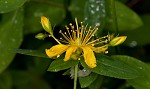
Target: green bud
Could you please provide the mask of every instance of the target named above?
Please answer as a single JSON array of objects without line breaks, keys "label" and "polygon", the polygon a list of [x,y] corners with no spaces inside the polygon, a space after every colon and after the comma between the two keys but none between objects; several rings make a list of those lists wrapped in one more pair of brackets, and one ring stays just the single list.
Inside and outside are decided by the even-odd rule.
[{"label": "green bud", "polygon": [[121,44],[126,40],[127,36],[118,36],[120,37],[116,37],[110,41],[109,46],[116,46],[120,44]]},{"label": "green bud", "polygon": [[45,37],[46,39],[47,35],[46,34],[40,33],[36,35],[35,38],[42,40],[44,40]]},{"label": "green bud", "polygon": [[50,33],[50,35],[53,35],[53,33],[51,25],[49,21],[49,19],[44,16],[41,16],[41,22],[42,26],[46,32]]}]

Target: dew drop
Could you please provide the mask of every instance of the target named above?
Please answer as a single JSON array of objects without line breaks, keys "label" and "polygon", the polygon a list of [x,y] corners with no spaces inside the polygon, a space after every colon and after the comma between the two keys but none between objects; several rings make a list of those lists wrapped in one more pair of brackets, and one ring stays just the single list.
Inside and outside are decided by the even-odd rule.
[{"label": "dew drop", "polygon": [[97,6],[96,9],[96,11],[99,11],[99,6]]},{"label": "dew drop", "polygon": [[6,1],[3,3],[7,4],[9,2]]},{"label": "dew drop", "polygon": [[92,3],[91,5],[92,9],[94,6]]},{"label": "dew drop", "polygon": [[92,10],[91,9],[91,14],[95,14],[96,13]]},{"label": "dew drop", "polygon": [[86,17],[83,19],[87,20],[89,18]]},{"label": "dew drop", "polygon": [[139,67],[139,69],[144,69],[141,67]]},{"label": "dew drop", "polygon": [[137,46],[137,42],[136,41],[132,41],[129,45],[130,47],[134,47]]},{"label": "dew drop", "polygon": [[14,20],[14,23],[17,24],[19,22],[16,20]]},{"label": "dew drop", "polygon": [[99,5],[104,6],[104,4],[102,3]]},{"label": "dew drop", "polygon": [[15,39],[11,39],[13,43],[14,42],[17,41]]},{"label": "dew drop", "polygon": [[96,23],[96,26],[100,26],[100,23]]}]

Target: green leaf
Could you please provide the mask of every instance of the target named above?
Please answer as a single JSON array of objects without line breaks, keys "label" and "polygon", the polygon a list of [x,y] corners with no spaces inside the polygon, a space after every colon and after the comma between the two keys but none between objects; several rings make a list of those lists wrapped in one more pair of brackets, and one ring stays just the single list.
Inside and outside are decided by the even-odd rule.
[{"label": "green leaf", "polygon": [[[143,25],[143,23],[140,17],[133,11],[129,8],[123,4],[119,2],[116,2],[116,10],[118,25],[119,31],[133,30]],[[130,20],[130,24],[129,22]]]},{"label": "green leaf", "polygon": [[0,89],[12,89],[12,82],[13,84],[11,76],[9,72],[2,72],[4,73],[0,74]]},{"label": "green leaf", "polygon": [[99,54],[94,55],[96,56],[97,62],[97,66],[94,68],[89,68],[85,63],[82,58],[81,63],[83,66],[83,67],[87,68],[93,72],[98,74],[107,76],[112,77],[123,79],[130,79],[135,78],[139,76],[139,73],[133,68],[129,66],[125,62],[115,59],[113,59],[107,56]]},{"label": "green leaf", "polygon": [[100,89],[101,86],[103,81],[103,76],[99,75],[98,75],[96,79],[88,88],[91,89]]},{"label": "green leaf", "polygon": [[149,38],[150,29],[149,31],[150,25],[150,19],[149,21],[150,17],[150,14],[143,14],[145,15],[141,15],[141,17],[143,21],[144,25],[137,29],[132,31],[129,31],[122,33],[128,37],[126,41],[125,40],[125,44],[126,44],[131,47],[139,46],[143,46],[149,44],[150,44],[150,36]]},{"label": "green leaf", "polygon": [[73,17],[77,17],[79,21],[80,22],[84,20],[84,12],[85,4],[87,0],[79,0],[81,1],[77,0],[71,0],[71,5],[69,6],[69,10],[71,13]]},{"label": "green leaf", "polygon": [[134,79],[129,79],[126,81],[134,87],[136,88],[134,89],[150,89],[150,73],[149,75],[150,71],[150,66],[149,66],[143,62],[135,58],[129,56],[119,55],[115,55],[111,57],[114,59],[119,60],[127,64],[133,68],[139,71],[140,75],[140,76]]},{"label": "green leaf", "polygon": [[46,81],[41,78],[41,76],[38,76],[37,73],[29,71],[23,71],[13,70],[15,71],[11,71],[11,75],[13,79],[13,86],[17,89],[32,89],[36,88],[41,89],[52,89]]},{"label": "green leaf", "polygon": [[0,13],[6,13],[17,9],[22,6],[23,6],[23,4],[27,1],[25,0],[0,0]]},{"label": "green leaf", "polygon": [[[113,20],[112,9],[115,9],[113,8],[112,8],[110,4],[113,4],[108,0],[99,0],[97,1],[101,1],[100,4],[97,5],[96,2],[89,2],[85,0],[80,1],[76,0],[72,0],[71,2],[71,6],[70,4],[69,9],[73,17],[75,17],[79,18],[79,21],[82,21],[86,18],[83,16],[89,17],[87,18],[88,20],[88,25],[89,23],[91,24],[100,23],[101,26],[100,27],[106,25],[106,26],[105,27],[109,30],[114,31],[117,29],[112,29],[112,24],[114,23]],[[116,7],[115,5],[116,9],[117,19],[119,31],[122,31],[133,30],[143,25],[143,23],[140,17],[132,10],[123,4],[118,1],[115,1]],[[99,10],[101,11],[97,12],[96,13],[96,9],[93,8],[92,9],[90,8],[92,5],[97,6],[99,6]],[[93,10],[94,9],[95,13],[96,14],[92,14]],[[106,15],[106,19],[105,18],[105,13]],[[105,19],[106,21],[106,24],[105,23]],[[106,9],[106,13],[105,12]],[[129,22],[130,20],[130,24]],[[98,18],[100,19],[97,19]]]},{"label": "green leaf", "polygon": [[27,4],[25,10],[25,12],[28,14],[25,14],[25,27],[24,25],[25,29],[25,34],[31,33],[35,33],[41,31],[42,29],[42,25],[40,23],[41,16],[46,16],[49,20],[52,26],[58,24],[62,21],[63,21],[63,20],[65,16],[65,10],[63,5],[64,4],[60,3],[61,4],[53,2],[53,0],[49,0],[48,2],[44,1],[41,3],[38,2],[34,3],[32,2]]},{"label": "green leaf", "polygon": [[[120,2],[119,1],[115,1],[116,13],[118,25],[119,31],[122,31],[133,30],[143,25],[143,23],[140,17],[132,10],[131,9]],[[117,29],[112,29],[112,26],[111,26],[114,22],[113,23],[113,18],[110,12],[113,11],[111,10],[115,8],[111,8],[109,5],[109,0],[108,0],[106,4],[107,5],[106,9],[107,15],[107,24],[106,28],[112,31],[114,31]]]},{"label": "green leaf", "polygon": [[6,21],[3,23],[1,23],[0,28],[0,52],[3,52],[0,55],[0,73],[7,68],[8,65],[10,64],[14,57],[16,53],[14,52],[10,52],[11,49],[17,49],[20,45],[22,41],[22,34],[23,20],[23,16],[22,12],[23,13],[22,9],[9,13],[5,14],[2,15],[8,16]]},{"label": "green leaf", "polygon": [[87,0],[85,4],[85,8],[84,11],[85,9],[84,18],[85,24],[89,24],[87,25],[94,27],[97,25],[99,28],[98,32],[96,34],[98,37],[100,34],[100,33],[104,27],[105,23],[105,18],[106,20],[105,16],[106,18],[105,9],[105,0]]},{"label": "green leaf", "polygon": [[80,77],[79,80],[81,87],[82,88],[88,87],[90,84],[94,82],[94,79],[95,81],[98,75],[95,73],[91,73],[91,74],[85,77]]},{"label": "green leaf", "polygon": [[79,61],[77,60],[70,60],[65,62],[62,58],[58,58],[60,59],[55,59],[50,65],[48,69],[48,71],[57,72],[61,70],[67,69],[76,65],[76,63],[77,65]]},{"label": "green leaf", "polygon": [[17,53],[27,55],[39,57],[49,58],[48,57],[45,52],[46,51],[41,50],[37,50],[23,49],[18,49],[14,50],[11,51],[15,51]]}]

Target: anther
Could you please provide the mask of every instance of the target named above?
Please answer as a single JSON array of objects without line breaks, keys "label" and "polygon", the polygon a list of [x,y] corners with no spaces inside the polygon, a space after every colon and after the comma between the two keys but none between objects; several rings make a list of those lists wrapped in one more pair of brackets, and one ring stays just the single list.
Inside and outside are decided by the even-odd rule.
[{"label": "anther", "polygon": [[62,33],[61,29],[59,32],[60,33]]},{"label": "anther", "polygon": [[107,52],[109,51],[105,51],[105,54],[109,53]]},{"label": "anther", "polygon": [[72,23],[68,24],[71,26],[72,26]]},{"label": "anther", "polygon": [[59,55],[57,55],[57,58],[61,56]]},{"label": "anther", "polygon": [[80,60],[80,58],[77,59]]},{"label": "anther", "polygon": [[67,30],[70,29],[66,26],[65,26]]}]

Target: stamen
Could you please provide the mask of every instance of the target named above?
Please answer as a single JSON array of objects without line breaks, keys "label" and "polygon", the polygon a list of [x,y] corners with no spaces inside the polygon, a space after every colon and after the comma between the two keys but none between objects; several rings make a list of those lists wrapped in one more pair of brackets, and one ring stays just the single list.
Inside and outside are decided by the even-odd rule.
[{"label": "stamen", "polygon": [[59,55],[57,55],[57,58],[61,56]]},{"label": "stamen", "polygon": [[96,28],[96,25],[93,30],[91,30],[91,26],[90,26],[87,34],[86,35],[86,36],[83,41],[84,45],[85,44],[91,39],[93,35],[97,32],[98,28]]},{"label": "stamen", "polygon": [[[67,31],[71,40],[73,40],[68,27],[66,26]],[[71,31],[72,33],[72,30]]]},{"label": "stamen", "polygon": [[77,18],[75,18],[75,21],[77,29],[77,36],[79,39],[79,29],[78,25]]}]

